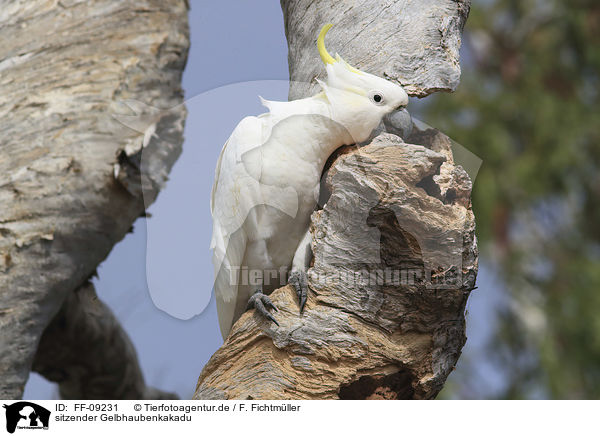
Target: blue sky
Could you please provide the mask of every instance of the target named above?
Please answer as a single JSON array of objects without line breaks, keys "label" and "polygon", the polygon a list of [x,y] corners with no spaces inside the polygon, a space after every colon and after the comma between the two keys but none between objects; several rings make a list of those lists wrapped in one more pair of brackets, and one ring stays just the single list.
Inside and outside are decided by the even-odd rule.
[{"label": "blue sky", "polygon": [[[117,245],[98,271],[99,277],[95,282],[99,297],[111,307],[134,342],[148,384],[169,391],[177,392],[182,398],[190,398],[202,367],[222,342],[218,327],[214,300],[211,296],[213,276],[209,248],[211,229],[209,198],[217,158],[224,142],[239,120],[245,116],[263,112],[258,99],[259,94],[268,99],[283,100],[287,97],[287,52],[282,13],[278,2],[221,1],[217,2],[193,1],[190,16],[192,45],[183,81],[189,113],[186,127],[183,153],[173,169],[169,183],[150,210],[153,218],[137,220],[133,232]],[[469,302],[468,342],[462,357],[468,359],[484,352],[483,344],[493,328],[494,276],[484,265],[479,277],[480,289],[474,292]],[[57,398],[56,386],[33,373],[24,393],[27,399]],[[501,383],[492,376],[489,384]]]}]

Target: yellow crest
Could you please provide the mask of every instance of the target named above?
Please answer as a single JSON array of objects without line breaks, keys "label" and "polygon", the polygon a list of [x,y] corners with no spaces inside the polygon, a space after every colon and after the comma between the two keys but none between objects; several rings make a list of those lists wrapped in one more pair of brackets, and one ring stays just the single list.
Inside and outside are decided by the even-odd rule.
[{"label": "yellow crest", "polygon": [[337,61],[326,51],[324,40],[325,36],[330,29],[334,24],[328,23],[323,26],[318,37],[317,41],[317,45],[320,56],[324,64],[333,64]]},{"label": "yellow crest", "polygon": [[[328,53],[326,49],[324,40],[327,33],[331,28],[333,24],[327,22],[322,28],[318,37],[317,41],[317,45],[320,56],[322,60],[325,65],[329,64],[333,64],[337,62],[341,59],[338,54],[338,61],[334,58]],[[343,61],[343,64],[351,71],[356,73],[361,74],[361,72],[355,68]]]}]

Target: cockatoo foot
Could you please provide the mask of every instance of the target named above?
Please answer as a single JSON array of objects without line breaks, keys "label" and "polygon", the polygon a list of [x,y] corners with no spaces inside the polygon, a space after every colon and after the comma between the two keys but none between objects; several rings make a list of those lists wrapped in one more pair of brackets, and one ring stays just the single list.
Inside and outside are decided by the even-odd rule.
[{"label": "cockatoo foot", "polygon": [[246,311],[253,308],[260,314],[274,323],[278,326],[280,325],[272,314],[268,312],[267,308],[270,308],[277,312],[278,310],[269,297],[263,293],[261,289],[257,289],[256,292],[249,298]]},{"label": "cockatoo foot", "polygon": [[302,313],[307,300],[308,288],[306,276],[306,272],[299,270],[295,270],[290,273],[288,281],[295,289],[298,297],[300,308],[300,313]]}]

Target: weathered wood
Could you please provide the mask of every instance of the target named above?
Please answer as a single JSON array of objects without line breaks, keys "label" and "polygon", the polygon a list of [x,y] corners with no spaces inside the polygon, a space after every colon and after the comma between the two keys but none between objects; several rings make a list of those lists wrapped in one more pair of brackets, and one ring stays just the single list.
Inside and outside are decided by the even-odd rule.
[{"label": "weathered wood", "polygon": [[300,316],[295,292],[288,286],[277,290],[270,296],[279,310],[276,314],[279,327],[251,311],[243,315],[234,326],[224,345],[216,352],[202,371],[194,399],[300,399],[433,398],[439,392],[457,360],[465,340],[464,309],[469,292],[474,287],[477,268],[477,251],[474,232],[474,219],[470,206],[471,181],[465,171],[453,162],[450,140],[436,130],[417,131],[407,140],[421,145],[405,144],[395,135],[381,134],[369,145],[337,157],[326,177],[324,185],[325,206],[312,215],[314,264],[309,271],[310,294],[304,313]]},{"label": "weathered wood", "polygon": [[[0,5],[0,274],[0,398],[19,398],[22,394],[42,332],[60,308],[66,296],[85,283],[116,242],[122,239],[134,221],[156,197],[181,149],[185,110],[180,82],[188,51],[187,4],[186,0],[99,0],[92,2],[73,0],[2,0]],[[155,136],[147,135],[142,157],[143,132],[125,127],[112,115],[130,111],[119,102],[130,99],[161,109],[175,108],[150,117],[146,127],[155,128]]]},{"label": "weathered wood", "polygon": [[315,79],[324,76],[324,70],[316,52],[316,38],[321,27],[328,22],[335,24],[327,35],[326,44],[332,54],[337,52],[350,64],[370,73],[399,82],[410,95],[422,97],[437,91],[453,91],[459,83],[460,76],[459,53],[462,31],[470,9],[470,0],[374,0],[359,2],[351,2],[331,0],[281,0],[289,49],[288,56],[291,81],[290,99],[302,98],[314,94],[317,88]]}]

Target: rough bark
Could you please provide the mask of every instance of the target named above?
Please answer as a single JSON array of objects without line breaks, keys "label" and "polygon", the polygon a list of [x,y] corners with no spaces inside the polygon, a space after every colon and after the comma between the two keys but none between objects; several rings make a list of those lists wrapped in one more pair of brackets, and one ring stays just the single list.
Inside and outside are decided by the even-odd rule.
[{"label": "rough bark", "polygon": [[[214,354],[201,373],[194,399],[427,399],[436,397],[456,362],[466,339],[464,312],[467,297],[474,286],[477,269],[477,249],[470,200],[471,182],[466,172],[454,163],[450,139],[433,129],[420,130],[416,125],[406,143],[396,136],[383,133],[362,149],[349,148],[329,160],[333,162],[322,184],[322,208],[313,214],[311,227],[314,262],[309,272],[309,298],[303,314],[299,314],[295,292],[288,285],[270,294],[277,308],[278,327],[251,311],[244,314],[234,326],[223,346]],[[303,97],[315,92],[314,79],[324,73],[314,44],[319,28],[326,22],[335,23],[326,40],[331,52],[339,52],[350,63],[366,71],[400,82],[412,95],[423,96],[437,90],[453,91],[459,79],[458,51],[461,31],[469,11],[469,1],[382,1],[355,3],[302,0],[282,0],[289,50],[291,84],[290,99]]]},{"label": "rough bark", "polygon": [[317,88],[316,78],[322,78],[324,72],[316,51],[316,38],[322,25],[329,22],[335,25],[327,35],[326,45],[333,55],[336,51],[350,64],[370,73],[396,81],[403,85],[409,95],[423,97],[437,91],[453,91],[459,83],[460,76],[459,53],[462,31],[470,9],[470,0],[373,0],[361,2],[347,2],[331,0],[281,0],[289,49],[288,55],[290,79],[294,82],[290,90],[290,100],[314,94]]},{"label": "rough bark", "polygon": [[[180,152],[185,114],[180,81],[188,51],[187,4],[184,0],[159,1],[155,0],[100,0],[92,2],[73,0],[3,0],[0,9],[0,144],[0,398],[17,398],[21,396],[42,334],[67,297],[86,282],[117,241],[123,238],[134,221],[155,198]],[[166,111],[140,114],[146,123],[141,131],[126,127],[112,115],[128,111],[117,102],[130,99]]]},{"label": "rough bark", "polygon": [[465,341],[464,309],[469,292],[474,286],[477,268],[477,251],[474,233],[474,219],[470,206],[471,181],[463,169],[453,163],[450,141],[436,130],[417,131],[408,140],[422,145],[405,144],[396,136],[383,133],[366,146],[337,157],[324,182],[326,203],[312,218],[314,264],[309,271],[310,294],[304,313],[299,314],[295,293],[289,286],[277,290],[270,296],[279,310],[276,315],[280,326],[270,323],[251,311],[242,316],[225,342],[202,371],[195,395],[196,399],[358,399],[375,398],[398,399],[424,399],[436,397],[456,362]]}]

